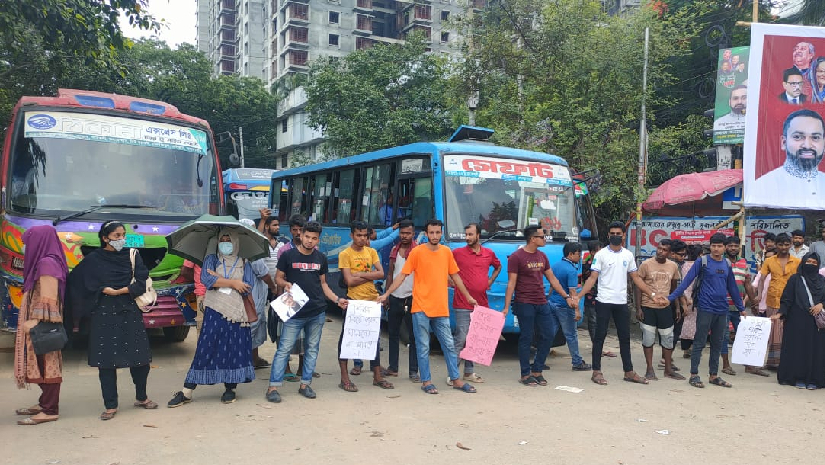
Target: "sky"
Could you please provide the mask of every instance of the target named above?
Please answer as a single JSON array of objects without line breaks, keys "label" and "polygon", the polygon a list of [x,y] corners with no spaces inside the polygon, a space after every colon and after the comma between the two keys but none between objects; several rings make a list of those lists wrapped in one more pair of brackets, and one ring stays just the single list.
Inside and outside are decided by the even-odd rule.
[{"label": "sky", "polygon": [[[163,20],[163,25],[157,35],[169,45],[174,48],[181,43],[188,43],[195,44],[196,34],[196,21],[197,5],[196,0],[148,0],[148,6],[147,10],[159,20]],[[152,34],[148,31],[132,27],[128,23],[128,18],[121,16],[121,27],[127,37],[134,39],[150,37]]]}]

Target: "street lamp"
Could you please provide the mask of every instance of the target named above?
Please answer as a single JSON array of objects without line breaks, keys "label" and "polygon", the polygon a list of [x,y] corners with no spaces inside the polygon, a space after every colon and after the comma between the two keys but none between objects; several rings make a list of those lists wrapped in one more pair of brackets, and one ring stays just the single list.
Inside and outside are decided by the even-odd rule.
[{"label": "street lamp", "polygon": [[240,165],[241,168],[244,168],[243,142],[243,138],[242,127],[239,127],[239,134],[241,141],[240,155],[238,155],[238,146],[236,141],[232,133],[228,131],[222,132],[217,134],[217,136],[228,135],[232,142],[233,146],[233,153],[229,155],[229,160],[231,164],[236,165]]}]

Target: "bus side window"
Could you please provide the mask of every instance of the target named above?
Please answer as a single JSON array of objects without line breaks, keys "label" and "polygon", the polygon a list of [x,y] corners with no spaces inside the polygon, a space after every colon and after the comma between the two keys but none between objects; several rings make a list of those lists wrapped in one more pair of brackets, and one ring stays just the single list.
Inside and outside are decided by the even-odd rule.
[{"label": "bus side window", "polygon": [[414,185],[411,213],[410,215],[416,227],[424,227],[426,223],[429,219],[434,218],[433,203],[432,182],[432,178],[416,178]]},{"label": "bus side window", "polygon": [[326,222],[326,214],[328,199],[332,188],[332,184],[327,174],[319,174],[314,177],[314,185],[312,197],[312,207],[310,213],[310,217],[313,221]]},{"label": "bus side window", "polygon": [[356,210],[354,197],[357,193],[355,178],[355,169],[350,169],[337,174],[333,186],[333,207],[335,210],[333,218],[333,223],[344,225],[349,225],[355,217]]},{"label": "bus side window", "polygon": [[[274,195],[273,200],[273,206],[277,205],[279,222],[285,224],[288,220],[289,205],[288,200],[288,190],[283,190],[283,181],[279,180],[273,185],[278,186],[274,189],[277,190],[270,195]],[[277,198],[279,203],[275,204]]]},{"label": "bus side window", "polygon": [[299,214],[306,217],[308,209],[306,190],[308,184],[308,178],[293,178],[293,185],[291,191],[291,203],[290,216],[297,214]]},{"label": "bus side window", "polygon": [[377,166],[366,168],[366,177],[364,185],[364,191],[361,206],[361,220],[373,225],[379,225],[390,226],[393,222],[392,206],[393,200],[390,195],[389,186],[392,185],[392,172],[389,163]]}]

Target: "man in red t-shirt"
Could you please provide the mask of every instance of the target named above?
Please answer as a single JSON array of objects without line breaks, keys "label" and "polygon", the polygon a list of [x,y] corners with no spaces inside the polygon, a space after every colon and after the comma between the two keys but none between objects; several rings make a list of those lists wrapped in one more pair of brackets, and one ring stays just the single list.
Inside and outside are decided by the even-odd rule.
[{"label": "man in red t-shirt", "polygon": [[[459,275],[471,296],[476,300],[479,306],[488,307],[487,291],[500,273],[501,269],[501,263],[492,250],[481,246],[479,241],[480,229],[478,223],[471,223],[465,227],[465,238],[467,246],[453,250],[453,255],[459,268]],[[453,305],[453,312],[455,319],[455,326],[453,333],[456,353],[460,353],[465,348],[473,307],[460,292],[454,292]],[[483,379],[474,372],[474,365],[472,361],[464,360],[464,380],[483,384]],[[493,273],[488,277],[490,268],[493,268]]]}]

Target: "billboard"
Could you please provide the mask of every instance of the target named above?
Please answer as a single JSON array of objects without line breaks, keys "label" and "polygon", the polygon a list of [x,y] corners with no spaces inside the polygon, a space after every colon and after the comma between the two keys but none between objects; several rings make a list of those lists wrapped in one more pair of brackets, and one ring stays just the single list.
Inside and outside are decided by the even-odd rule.
[{"label": "billboard", "polygon": [[749,87],[755,90],[749,97],[749,110],[746,115],[746,131],[743,156],[744,205],[774,208],[825,209],[825,176],[821,163],[825,149],[825,76],[825,28],[754,23],[752,27],[749,73]]},{"label": "billboard", "polygon": [[749,47],[745,46],[720,50],[717,69],[716,96],[714,109],[713,144],[740,144],[744,141],[747,98]]}]

